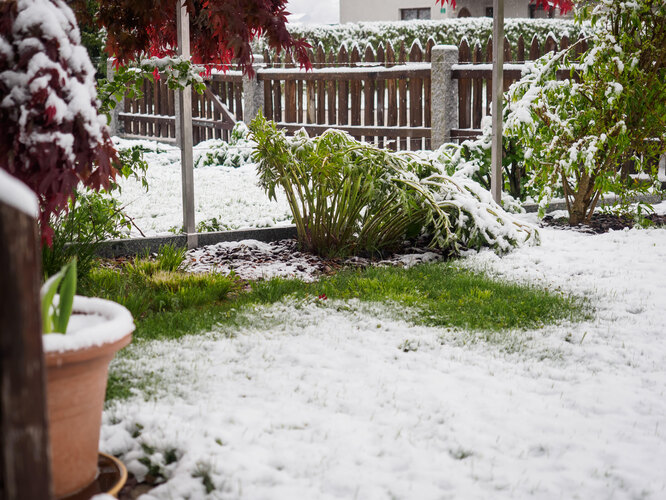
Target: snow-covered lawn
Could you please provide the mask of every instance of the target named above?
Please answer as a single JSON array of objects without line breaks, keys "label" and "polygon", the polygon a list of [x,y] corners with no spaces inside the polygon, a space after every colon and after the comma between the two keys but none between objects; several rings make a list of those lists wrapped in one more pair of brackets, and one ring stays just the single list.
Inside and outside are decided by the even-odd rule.
[{"label": "snow-covered lawn", "polygon": [[[277,201],[271,201],[259,186],[254,164],[248,163],[238,168],[218,166],[203,166],[194,169],[195,203],[195,219],[197,224],[214,218],[227,229],[282,226],[291,224],[291,215],[285,196],[279,196]],[[114,195],[146,236],[165,235],[171,230],[182,226],[182,202],[180,149],[172,146],[151,141],[127,140],[114,138],[115,145],[122,148],[141,145],[148,150],[144,154],[144,159],[149,165],[147,176],[149,188],[147,192],[142,188],[141,183],[132,178],[120,181],[121,192]],[[197,146],[194,151],[195,161],[210,150],[207,146]],[[137,230],[133,229],[130,236],[141,236]]]},{"label": "snow-covered lawn", "polygon": [[476,333],[407,325],[396,309],[335,301],[285,302],[248,313],[249,325],[234,332],[215,331],[174,342],[154,342],[130,346],[128,354],[115,362],[114,369],[130,372],[144,382],[131,399],[112,403],[105,413],[101,449],[122,456],[131,471],[140,478],[148,471],[163,474],[168,480],[141,498],[351,499],[624,498],[666,498],[666,229],[621,231],[597,236],[543,228],[541,246],[521,248],[501,258],[487,251],[466,257],[460,265],[487,270],[506,279],[524,281],[589,297],[596,310],[594,321],[558,325],[531,332],[511,332],[491,342],[476,339]]}]

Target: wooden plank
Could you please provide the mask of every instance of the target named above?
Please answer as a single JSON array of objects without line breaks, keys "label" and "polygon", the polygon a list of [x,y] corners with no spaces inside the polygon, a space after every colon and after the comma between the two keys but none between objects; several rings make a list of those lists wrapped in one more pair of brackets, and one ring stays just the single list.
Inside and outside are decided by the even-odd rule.
[{"label": "wooden plank", "polygon": [[304,84],[303,80],[297,80],[297,112],[295,121],[299,123],[303,123],[304,109]]},{"label": "wooden plank", "polygon": [[235,107],[234,114],[237,121],[243,121],[244,117],[243,109],[243,105],[242,82],[234,82],[233,87],[234,85],[235,97]]},{"label": "wooden plank", "polygon": [[427,41],[425,49],[425,55],[423,60],[427,62],[431,62],[431,58],[432,48],[437,44],[432,36],[430,36]]},{"label": "wooden plank", "polygon": [[523,36],[524,35],[520,35],[517,42],[516,59],[516,61],[520,61],[521,62],[525,61],[525,42]]},{"label": "wooden plank", "polygon": [[[361,125],[361,81],[355,80],[350,83],[351,111],[351,125]],[[352,50],[350,56],[350,62],[352,66],[357,66],[361,59],[358,47],[355,45]],[[354,139],[360,140],[361,136],[355,136]]]},{"label": "wooden plank", "polygon": [[[423,94],[423,80],[419,78],[410,78],[409,83],[409,100],[410,104],[409,115],[409,122],[411,127],[420,127],[423,123],[423,118],[422,114],[423,108],[422,104]],[[423,53],[419,44],[415,42],[412,45],[409,56],[410,62],[421,62],[423,57]],[[422,142],[420,138],[413,138],[410,142],[410,150],[415,150],[422,149]]]},{"label": "wooden plank", "polygon": [[570,45],[570,41],[568,36],[567,35],[563,35],[560,42],[559,47],[561,52],[562,51],[568,49]]},{"label": "wooden plank", "polygon": [[[374,81],[368,79],[364,82],[364,86],[363,90],[364,94],[364,116],[363,125],[368,126],[373,126],[375,123],[375,86]],[[368,44],[366,47],[364,54],[364,62],[369,63],[375,63],[375,55],[372,47]],[[367,136],[363,139],[367,142],[376,143],[376,138],[373,136]]]},{"label": "wooden plank", "polygon": [[[338,118],[337,123],[344,125],[348,123],[348,80],[340,80],[338,87]],[[340,50],[338,56],[338,63],[344,66],[348,64],[349,58],[345,45],[343,45]]]},{"label": "wooden plank", "polygon": [[[316,85],[316,123],[322,124],[326,123],[326,82],[322,81],[318,81]],[[324,50],[323,44],[320,43],[317,48],[315,60],[319,67],[324,67],[326,63],[326,56]]]},{"label": "wooden plank", "polygon": [[[297,108],[297,84],[295,80],[285,81],[284,88],[285,86],[285,121],[290,122],[296,122]],[[285,68],[295,67],[291,54],[287,52],[285,59]]]},{"label": "wooden plank", "polygon": [[[505,35],[504,39],[503,50],[503,59],[504,63],[511,62],[512,60],[512,53],[511,46],[508,40]],[[502,75],[503,85],[503,92],[506,92],[515,79],[506,78],[507,75],[503,73]]]},{"label": "wooden plank", "polygon": [[[464,74],[460,74],[456,77],[458,80],[459,119],[459,127],[464,129],[471,127],[471,84],[470,77]],[[463,39],[459,47],[459,63],[467,63],[472,61],[470,49],[466,39]]]},{"label": "wooden plank", "polygon": [[282,121],[283,117],[282,104],[282,85],[280,81],[275,81],[273,84],[273,93],[274,91],[273,99],[274,97],[273,106],[274,114],[273,121]]},{"label": "wooden plank", "polygon": [[556,53],[557,51],[557,42],[553,36],[552,37],[552,33],[550,33],[546,39],[544,46],[545,53],[551,52]]},{"label": "wooden plank", "polygon": [[[264,98],[263,115],[268,119],[273,119],[273,82],[269,80],[270,81],[264,81]],[[271,62],[269,54],[266,49],[264,52],[264,61],[266,65],[270,67]],[[279,82],[276,84],[279,85]]]},{"label": "wooden plank", "polygon": [[52,498],[45,382],[46,378],[43,357],[41,325],[40,281],[41,277],[41,250],[37,223],[35,219],[0,200],[0,268],[2,272],[2,284],[0,293],[0,498],[7,500],[48,499]]},{"label": "wooden plank", "polygon": [[529,60],[533,61],[538,59],[541,55],[541,53],[539,41],[536,35],[534,35],[531,42],[529,53]]},{"label": "wooden plank", "polygon": [[[386,80],[388,105],[387,110],[387,125],[391,127],[397,126],[398,120],[398,109],[397,86],[397,81],[393,79]],[[392,44],[390,42],[387,44],[386,55],[386,67],[392,67],[395,63],[395,55]],[[395,140],[388,143],[389,148],[395,150],[397,149],[397,144]]]},{"label": "wooden plank", "polygon": [[[328,124],[336,124],[336,111],[337,111],[336,107],[337,89],[336,82],[332,80],[326,81],[327,93],[327,100],[328,108],[327,112]],[[327,61],[329,66],[333,66],[336,62],[335,54],[331,50],[327,57]]]},{"label": "wooden plank", "polygon": [[[407,126],[408,103],[407,98],[407,84],[406,80],[402,79],[398,81],[398,120],[399,126],[403,127]],[[399,54],[398,58],[399,64],[405,64],[406,60],[406,51],[404,42],[402,42],[399,50]],[[404,138],[399,141],[398,145],[400,150],[407,150],[407,142]]]},{"label": "wooden plank", "polygon": [[[483,77],[475,77],[472,81],[473,85],[472,96],[472,121],[471,126],[474,128],[480,128],[481,121],[484,115],[483,102]],[[477,43],[474,48],[473,59],[475,63],[482,63],[484,56],[480,44]]]},{"label": "wooden plank", "polygon": [[[376,108],[376,124],[383,127],[385,118],[385,94],[386,84],[385,80],[378,80],[376,83],[376,97],[377,101]],[[376,59],[379,64],[384,64],[386,59],[383,43],[380,43],[377,49]],[[383,149],[384,145],[384,136],[379,136],[377,146]]]}]

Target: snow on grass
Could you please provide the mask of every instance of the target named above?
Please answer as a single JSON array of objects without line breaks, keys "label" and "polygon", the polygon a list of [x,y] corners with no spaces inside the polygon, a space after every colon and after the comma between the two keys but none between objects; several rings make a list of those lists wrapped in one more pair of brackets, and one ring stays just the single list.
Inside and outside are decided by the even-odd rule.
[{"label": "snow on grass", "polygon": [[[197,224],[216,218],[221,230],[230,229],[282,226],[291,224],[291,215],[285,197],[278,192],[278,202],[269,200],[263,189],[258,186],[258,179],[254,164],[248,163],[236,168],[213,166],[197,167],[194,172],[195,219]],[[180,149],[170,145],[142,140],[129,140],[114,138],[114,144],[121,149],[139,145],[144,148],[144,159],[148,164],[147,179],[149,187],[147,193],[139,181],[132,178],[120,180],[121,192],[114,195],[146,236],[165,235],[171,230],[182,226],[182,202]],[[210,151],[210,143],[201,147],[195,147],[195,160]],[[138,230],[133,229],[130,236],[139,236]]]},{"label": "snow on grass", "polygon": [[409,325],[400,319],[402,310],[351,302],[290,300],[248,313],[246,327],[173,341],[136,344],[113,367],[133,373],[137,379],[158,380],[126,401],[113,402],[105,413],[101,449],[121,456],[131,471],[141,479],[147,472],[168,479],[141,499],[186,498],[323,498],[403,499],[478,498],[664,498],[666,494],[666,346],[663,327],[666,322],[666,230],[634,230],[595,235],[543,228],[541,247],[522,247],[501,258],[490,252],[469,255],[460,264],[501,276],[589,297],[598,311],[593,322],[550,326],[538,331],[508,332],[488,342],[476,340],[477,333]]}]

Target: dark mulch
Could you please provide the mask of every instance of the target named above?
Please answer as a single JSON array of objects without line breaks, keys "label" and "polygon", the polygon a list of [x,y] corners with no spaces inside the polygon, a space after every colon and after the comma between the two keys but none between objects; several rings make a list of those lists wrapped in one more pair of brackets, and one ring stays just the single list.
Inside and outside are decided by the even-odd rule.
[{"label": "dark mulch", "polygon": [[554,218],[548,215],[543,218],[541,222],[542,226],[550,226],[565,229],[571,229],[592,234],[600,234],[605,233],[611,230],[622,230],[626,228],[632,228],[637,225],[645,225],[666,226],[666,215],[660,215],[652,214],[644,217],[644,222],[641,224],[635,218],[626,216],[621,216],[609,214],[594,213],[589,224],[580,224],[576,226],[571,226],[567,218]]}]

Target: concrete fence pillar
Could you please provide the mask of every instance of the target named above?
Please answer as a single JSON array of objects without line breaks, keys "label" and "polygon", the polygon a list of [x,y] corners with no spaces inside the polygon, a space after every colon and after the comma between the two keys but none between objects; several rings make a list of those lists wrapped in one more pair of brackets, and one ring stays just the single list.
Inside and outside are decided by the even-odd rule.
[{"label": "concrete fence pillar", "polygon": [[251,79],[245,74],[242,81],[243,89],[243,121],[247,124],[256,117],[258,113],[264,109],[264,82],[258,80],[257,75],[258,70],[263,67],[263,56],[259,55],[254,56],[253,68],[255,72],[255,76]]},{"label": "concrete fence pillar", "polygon": [[431,57],[431,146],[433,150],[439,148],[443,143],[451,142],[451,129],[458,127],[458,82],[452,78],[452,66],[458,63],[458,47],[451,45],[436,45],[432,48]]},{"label": "concrete fence pillar", "polygon": [[[109,124],[110,131],[110,135],[117,135],[124,132],[124,122],[119,121],[119,113],[124,110],[125,102],[124,96],[120,101],[117,101],[116,105],[111,112],[111,120]],[[115,72],[113,66],[114,58],[109,58],[107,61],[107,81],[113,81]]]}]

